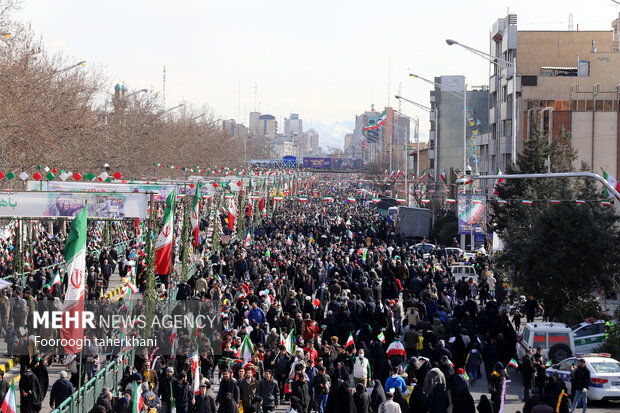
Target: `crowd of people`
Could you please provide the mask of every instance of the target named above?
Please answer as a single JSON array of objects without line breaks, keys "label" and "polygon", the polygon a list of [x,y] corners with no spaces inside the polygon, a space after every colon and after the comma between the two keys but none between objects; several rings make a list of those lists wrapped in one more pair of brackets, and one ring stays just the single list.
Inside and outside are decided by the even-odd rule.
[{"label": "crowd of people", "polygon": [[[193,301],[218,310],[222,320],[221,334],[212,337],[200,331],[163,329],[159,334],[157,347],[136,348],[133,365],[127,366],[119,388],[104,388],[92,413],[131,412],[137,398],[146,412],[267,413],[283,407],[294,413],[356,413],[475,412],[500,412],[507,383],[506,367],[515,356],[517,335],[505,307],[509,287],[494,275],[491,257],[481,252],[469,260],[478,277],[455,282],[449,267],[465,257],[453,255],[440,245],[428,252],[422,245],[430,241],[413,242],[395,233],[395,223],[380,212],[357,182],[324,181],[307,190],[311,195],[304,203],[293,197],[272,203],[270,216],[251,228],[249,243],[240,237],[213,251],[205,232],[209,224],[206,215],[201,225],[202,239],[196,273],[176,286],[161,286],[179,301]],[[119,257],[108,251],[86,263],[103,278],[105,286],[121,261],[125,261],[136,251],[129,249]],[[71,378],[62,375],[51,389],[50,406],[59,406],[82,381],[73,367]],[[544,385],[539,398],[528,396],[525,401],[554,404],[563,396],[552,389],[553,381]],[[138,300],[132,308],[122,301],[106,303],[106,312],[141,312],[144,304]],[[470,391],[484,377],[489,386],[476,405]],[[103,350],[82,362],[114,358],[122,349]],[[33,371],[30,382],[43,381],[31,366],[24,371]],[[252,350],[250,354],[240,351],[249,340]],[[32,359],[42,354],[42,349],[33,349]],[[138,280],[145,269],[138,264]],[[89,371],[90,378],[96,371],[96,362]],[[38,384],[44,397],[48,388]],[[229,214],[216,215],[223,221]]]},{"label": "crowd of people", "polygon": [[[453,411],[468,411],[475,404],[469,389],[482,374],[488,379],[490,395],[479,402],[483,412],[499,411],[508,362],[514,357],[517,335],[503,307],[508,288],[493,276],[491,259],[483,253],[470,260],[480,279],[453,282],[450,265],[464,258],[448,254],[440,245],[428,254],[420,246],[395,234],[395,223],[385,217],[355,183],[329,182],[315,186],[316,195],[303,202],[289,198],[274,204],[272,215],[251,230],[251,246],[244,239],[222,244],[219,252],[211,252],[207,241],[196,274],[178,285],[176,299],[220,303],[222,322],[221,348],[214,348],[210,337],[194,337],[191,330],[179,331],[178,345],[173,356],[152,357],[151,348],[140,351],[133,368],[125,374],[124,397],[114,399],[112,389],[104,391],[95,412],[126,412],[132,404],[134,383],[140,384],[146,409],[169,413],[174,405],[177,412],[247,413],[257,411],[270,412],[283,407],[298,413],[347,411],[365,413],[446,412],[453,399]],[[192,361],[195,355],[199,357],[200,381],[199,395],[192,392],[193,378]],[[239,353],[247,336],[254,352],[247,358]]]}]

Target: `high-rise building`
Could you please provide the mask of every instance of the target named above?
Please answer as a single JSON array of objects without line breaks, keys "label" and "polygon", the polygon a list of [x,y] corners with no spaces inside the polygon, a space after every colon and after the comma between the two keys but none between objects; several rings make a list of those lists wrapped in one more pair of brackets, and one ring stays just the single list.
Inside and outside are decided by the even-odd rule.
[{"label": "high-rise building", "polygon": [[291,137],[295,135],[300,136],[303,134],[302,119],[300,119],[298,114],[291,114],[289,118],[284,118],[284,136]]},{"label": "high-rise building", "polygon": [[259,112],[250,112],[249,128],[251,136],[259,136],[259,119],[261,115]]},{"label": "high-rise building", "polygon": [[222,130],[228,132],[231,136],[231,137],[239,139],[240,138],[247,138],[249,134],[249,130],[244,124],[238,123],[233,119],[228,120],[223,120],[221,123]]},{"label": "high-rise building", "polygon": [[481,134],[486,133],[488,114],[488,91],[485,85],[467,90],[465,77],[461,75],[455,76],[441,76],[435,78],[436,88],[430,92],[431,111],[430,115],[431,127],[429,135],[430,145],[428,153],[429,173],[437,181],[442,172],[448,172],[452,169],[462,174],[469,168],[476,171],[479,161],[478,147],[476,145],[476,138]]},{"label": "high-rise building", "polygon": [[351,150],[347,154],[353,158],[357,158],[364,159],[365,162],[381,163],[382,167],[396,170],[400,169],[405,170],[406,150],[406,145],[410,139],[410,122],[408,118],[397,113],[390,107],[385,107],[385,123],[374,130],[364,130],[365,127],[376,122],[381,116],[383,112],[370,111],[356,117],[353,140],[350,146]]},{"label": "high-rise building", "polygon": [[304,155],[319,155],[319,132],[313,129],[309,129],[303,133],[303,140],[305,144],[305,150]]},{"label": "high-rise building", "polygon": [[[531,133],[533,122],[537,123],[542,133],[550,133],[550,139],[555,139],[562,129],[571,134],[571,144],[577,151],[578,159],[575,165],[578,169],[583,160],[596,173],[602,168],[616,177],[620,168],[620,148],[619,105],[620,54],[618,50],[618,18],[612,22],[613,31],[517,31],[517,16],[512,14],[495,22],[492,28],[490,39],[491,55],[514,63],[516,58],[517,87],[516,100],[516,151],[522,151],[523,142]],[[512,160],[513,85],[512,78],[514,70],[491,64],[491,76],[489,82],[489,134],[479,138],[481,158],[480,173],[493,173],[498,167],[503,170]]]}]

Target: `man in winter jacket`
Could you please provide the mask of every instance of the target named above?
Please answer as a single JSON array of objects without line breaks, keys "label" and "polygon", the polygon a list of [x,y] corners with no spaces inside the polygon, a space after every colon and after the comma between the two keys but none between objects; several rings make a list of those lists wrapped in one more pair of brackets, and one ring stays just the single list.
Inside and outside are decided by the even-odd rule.
[{"label": "man in winter jacket", "polygon": [[262,405],[263,413],[273,412],[278,406],[280,400],[280,396],[279,387],[277,381],[273,379],[272,371],[268,369],[264,373],[264,377],[259,383],[257,395],[261,397],[262,401]]},{"label": "man in winter jacket", "polygon": [[575,395],[573,400],[571,413],[574,413],[578,401],[582,402],[583,413],[586,413],[587,403],[587,396],[590,380],[590,371],[586,366],[585,359],[579,359],[577,368],[573,366],[571,374],[571,381],[572,389],[575,389]]}]

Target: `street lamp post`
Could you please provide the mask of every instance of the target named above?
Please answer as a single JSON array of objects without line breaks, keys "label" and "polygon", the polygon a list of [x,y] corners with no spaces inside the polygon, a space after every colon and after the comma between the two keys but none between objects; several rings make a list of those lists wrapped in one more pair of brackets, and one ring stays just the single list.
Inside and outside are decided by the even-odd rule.
[{"label": "street lamp post", "polygon": [[136,91],[129,94],[125,96],[120,97],[119,100],[125,100],[129,98],[137,95],[141,93],[145,93],[149,91],[148,89],[142,89],[137,91]]},{"label": "street lamp post", "polygon": [[164,110],[162,113],[167,113],[176,109],[184,107],[185,105],[186,104],[182,103],[178,105]]},{"label": "street lamp post", "polygon": [[451,46],[456,44],[473,53],[508,71],[509,67],[513,69],[512,78],[513,90],[512,107],[513,111],[512,128],[511,157],[511,161],[514,165],[516,161],[517,149],[517,128],[518,118],[516,98],[517,90],[516,76],[517,77],[516,55],[512,62],[502,58],[494,56],[471,47],[452,39],[446,39],[446,43]]},{"label": "street lamp post", "polygon": [[58,71],[53,72],[53,75],[56,75],[70,70],[81,66],[85,66],[87,62],[85,61],[80,61],[80,62],[65,68],[57,70]]}]

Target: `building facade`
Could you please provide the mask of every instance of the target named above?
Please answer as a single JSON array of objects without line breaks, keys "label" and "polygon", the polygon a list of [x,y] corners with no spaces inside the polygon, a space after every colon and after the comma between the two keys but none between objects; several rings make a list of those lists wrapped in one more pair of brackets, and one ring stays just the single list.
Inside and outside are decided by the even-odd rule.
[{"label": "building facade", "polygon": [[476,139],[487,132],[488,118],[488,106],[489,92],[485,85],[467,90],[465,77],[461,75],[456,76],[441,76],[435,78],[436,88],[430,92],[431,110],[430,114],[431,128],[429,134],[429,149],[428,154],[429,172],[437,182],[442,171],[448,172],[452,169],[462,175],[468,168],[475,172],[479,167],[480,156]]},{"label": "building facade", "polygon": [[[620,147],[619,108],[620,54],[618,50],[618,19],[612,22],[613,31],[517,31],[517,15],[510,15],[505,18],[497,20],[491,31],[490,46],[491,55],[516,63],[516,86],[517,94],[513,93],[512,70],[491,64],[489,111],[489,133],[479,138],[481,158],[480,173],[494,173],[497,168],[504,170],[512,161],[511,151],[513,118],[512,99],[516,95],[516,149],[521,152],[524,142],[531,134],[533,123],[537,123],[542,133],[547,133],[552,140],[563,130],[571,135],[571,144],[579,156],[574,166],[579,169],[583,161],[594,173],[600,173],[601,167],[616,177],[620,168]],[[480,183],[488,188],[493,183]]]}]

